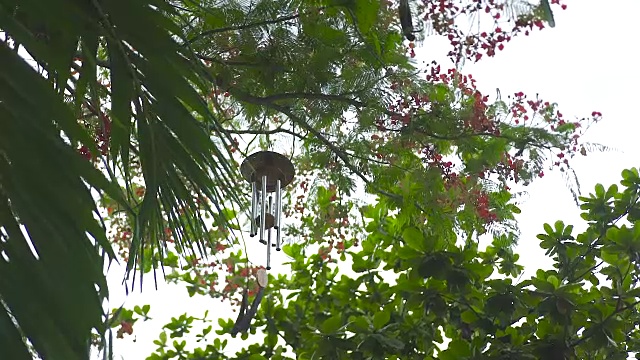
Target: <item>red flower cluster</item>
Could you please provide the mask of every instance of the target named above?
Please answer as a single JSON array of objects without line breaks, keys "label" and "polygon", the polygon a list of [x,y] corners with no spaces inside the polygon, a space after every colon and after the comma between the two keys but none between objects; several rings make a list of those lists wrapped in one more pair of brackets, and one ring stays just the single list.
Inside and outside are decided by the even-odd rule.
[{"label": "red flower cluster", "polygon": [[[446,36],[453,48],[447,55],[458,64],[464,57],[477,62],[485,56],[491,57],[505,48],[505,44],[512,40],[517,34],[529,35],[532,30],[545,28],[544,22],[534,11],[530,11],[525,14],[518,14],[503,1],[491,0],[468,0],[462,1],[440,0],[422,0],[420,11],[422,18],[435,33]],[[481,31],[469,34],[467,30],[470,22],[476,24]],[[562,10],[566,9],[566,5],[561,4],[559,0],[551,0],[552,5],[559,5]]]},{"label": "red flower cluster", "polygon": [[[99,109],[97,109],[90,105],[85,104],[84,108],[88,109],[90,113],[95,115],[99,119],[99,123],[88,121],[83,121],[85,126],[93,136],[95,144],[102,155],[106,155],[108,151],[111,134],[111,120],[109,116]],[[92,154],[88,146],[86,144],[80,146],[77,151],[88,160],[92,160],[96,158],[96,154]]]}]

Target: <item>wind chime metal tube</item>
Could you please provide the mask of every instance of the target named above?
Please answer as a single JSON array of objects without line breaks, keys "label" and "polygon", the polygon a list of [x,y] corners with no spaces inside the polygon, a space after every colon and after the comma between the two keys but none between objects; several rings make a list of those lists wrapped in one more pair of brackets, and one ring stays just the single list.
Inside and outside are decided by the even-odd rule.
[{"label": "wind chime metal tube", "polygon": [[269,219],[268,228],[267,232],[268,236],[267,242],[270,247],[275,247],[275,243],[272,243],[271,238],[271,231],[275,224],[275,205],[274,200],[272,195],[269,195],[268,204],[267,216]]},{"label": "wind chime metal tube", "polygon": [[[266,269],[269,270],[271,269],[271,264],[270,266],[271,260],[271,255],[272,239],[272,235],[271,226],[267,231],[267,258]],[[269,196],[269,212],[273,214],[273,205],[272,196]]]},{"label": "wind chime metal tube", "polygon": [[279,178],[276,183],[276,195],[275,218],[276,240],[276,251],[281,251],[281,228],[282,206],[282,200],[281,181]]},{"label": "wind chime metal tube", "polygon": [[257,185],[255,181],[252,181],[251,184],[252,189],[251,212],[251,222],[250,220],[251,226],[250,237],[254,237],[257,233],[257,228],[256,219],[258,215],[257,216],[258,196],[258,192]]},{"label": "wind chime metal tube", "polygon": [[267,176],[263,174],[261,181],[261,201],[260,232],[260,242],[264,244],[266,243],[264,236],[265,235],[266,219],[266,206],[267,197],[266,199],[267,189]]}]

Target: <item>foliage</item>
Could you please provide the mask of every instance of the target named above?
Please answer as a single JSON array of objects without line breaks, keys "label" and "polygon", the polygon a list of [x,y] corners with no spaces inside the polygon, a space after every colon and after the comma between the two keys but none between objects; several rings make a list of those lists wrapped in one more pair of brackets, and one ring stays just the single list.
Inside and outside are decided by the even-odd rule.
[{"label": "foliage", "polygon": [[[234,149],[244,154],[254,148],[245,135],[260,135],[261,145],[277,146],[272,136],[282,133],[300,139],[303,149],[293,148],[293,159],[299,172],[286,213],[294,224],[286,232],[295,241],[286,248],[293,276],[272,278],[269,289],[271,296],[266,300],[253,331],[265,333],[265,340],[249,346],[234,358],[284,358],[290,350],[299,358],[395,358],[464,358],[472,355],[500,358],[532,353],[539,343],[521,338],[536,324],[540,301],[512,281],[523,271],[512,248],[518,238],[512,214],[518,212],[508,185],[513,182],[528,184],[552,166],[570,172],[569,159],[577,154],[586,154],[588,147],[577,143],[581,130],[601,116],[598,112],[577,121],[566,120],[556,105],[539,98],[530,99],[520,92],[493,102],[478,90],[472,77],[453,69],[444,71],[435,63],[423,68],[424,80],[411,71],[380,69],[382,77],[360,89],[354,87],[342,93],[317,93],[272,94],[278,86],[296,86],[285,77],[276,78],[265,90],[254,82],[261,74],[227,64],[227,68],[236,73],[233,84],[222,88],[210,98],[229,114],[228,132],[241,136]],[[209,257],[189,256],[182,265],[170,245],[164,265],[171,269],[168,280],[187,284],[188,292],[236,300],[241,288],[255,289],[251,279],[257,268],[236,249],[242,238],[210,248]],[[186,320],[190,329],[195,319],[185,314],[165,327],[152,358],[224,358],[226,342],[217,338],[204,347],[191,350],[174,329]],[[524,311],[531,311],[532,323],[522,329],[512,345],[503,339],[510,325],[521,320]],[[375,206],[359,201],[355,193],[362,182],[369,193],[379,195]],[[492,245],[480,251],[477,240],[489,230],[494,237]],[[524,294],[517,307],[508,304],[513,290]],[[234,322],[221,320],[219,335],[229,331]],[[365,77],[364,73],[349,75],[350,68],[341,68],[339,77]],[[259,60],[259,64],[278,63],[276,55]],[[226,230],[214,224],[213,232],[222,238]],[[455,346],[437,347],[446,336]],[[302,62],[281,61],[294,70]],[[205,49],[220,49],[221,45],[213,41]],[[207,58],[212,68],[220,62]],[[461,56],[476,57],[465,49]],[[384,94],[381,102],[372,99]],[[500,278],[489,278],[495,271]],[[240,37],[246,29],[237,29]],[[359,56],[368,56],[365,48]]]},{"label": "foliage", "polygon": [[[517,264],[518,255],[513,253],[510,239],[498,236],[483,250],[473,241],[462,242],[448,241],[434,230],[440,224],[431,217],[426,223],[417,209],[396,208],[382,197],[377,204],[363,209],[363,214],[368,220],[361,249],[347,244],[338,261],[329,258],[334,251],[322,251],[314,255],[298,244],[287,246],[286,253],[292,257],[290,275],[271,278],[270,293],[255,323],[255,332],[264,334],[264,339],[231,357],[223,354],[224,344],[217,339],[205,348],[167,350],[165,341],[149,359],[256,359],[261,358],[284,359],[373,359],[625,359],[640,349],[640,339],[636,323],[640,318],[640,293],[637,288],[640,275],[638,265],[640,232],[635,228],[640,218],[640,176],[637,169],[623,170],[621,186],[611,185],[608,189],[599,184],[589,196],[581,198],[582,217],[586,222],[586,230],[576,235],[573,226],[559,222],[544,225],[544,233],[539,235],[540,245],[553,260],[553,269],[539,270],[529,280],[520,280],[523,268]],[[221,334],[230,330],[232,323],[220,320]],[[172,332],[171,337],[179,338],[183,335]]]},{"label": "foliage", "polygon": [[[295,224],[286,233],[297,242],[286,250],[295,258],[302,255],[303,245],[321,246],[319,254],[298,265],[302,274],[312,275],[310,263],[332,260],[334,250],[360,270],[391,259],[378,256],[370,241],[385,241],[390,247],[398,236],[415,239],[416,230],[434,239],[432,248],[413,251],[446,251],[461,237],[470,248],[479,234],[492,230],[504,250],[515,241],[509,181],[529,183],[551,166],[570,172],[568,159],[590,149],[577,141],[582,131],[601,114],[576,120],[565,119],[555,104],[520,94],[493,101],[476,89],[473,78],[456,68],[443,71],[438,63],[420,69],[413,61],[415,44],[403,44],[394,3],[365,0],[218,2],[184,0],[133,0],[129,2],[1,0],[0,89],[0,237],[0,313],[1,345],[14,359],[31,358],[30,351],[51,359],[87,359],[92,328],[102,337],[109,327],[119,327],[118,334],[131,333],[135,315],[145,317],[148,310],[104,312],[101,306],[107,294],[103,265],[119,258],[143,274],[169,268],[169,280],[188,283],[190,292],[237,300],[237,288],[249,286],[256,269],[240,250],[245,201],[237,167],[238,158],[257,148],[287,149],[299,173],[286,212]],[[458,4],[427,0],[415,6],[427,28],[450,38],[454,63],[495,55],[514,36],[544,26],[545,15],[535,6],[524,2],[462,1]],[[470,34],[461,32],[462,14],[477,22],[483,13],[491,15],[488,30]],[[366,225],[359,212],[365,203],[355,195],[361,187],[381,198],[361,215],[377,217]],[[380,239],[369,240],[371,227],[383,226],[382,219],[402,219]],[[519,271],[511,254],[500,268],[509,275]],[[327,332],[339,321],[318,312]],[[333,265],[319,268],[320,283],[331,274]],[[168,327],[186,331],[193,318],[185,315],[183,327]],[[410,254],[396,266],[412,267]],[[295,284],[282,279],[275,283],[276,288]],[[447,263],[447,255],[432,261]],[[225,342],[213,343],[218,352]]]},{"label": "foliage", "polygon": [[[396,182],[421,183],[424,177],[441,183],[448,193],[432,197],[429,201],[446,205],[453,216],[458,207],[468,203],[466,219],[474,218],[477,211],[485,219],[475,224],[465,219],[465,227],[483,231],[487,222],[493,231],[514,224],[490,209],[488,193],[511,181],[527,183],[543,174],[548,165],[569,171],[569,158],[587,150],[577,142],[582,130],[601,117],[599,113],[576,121],[565,119],[555,105],[539,98],[529,99],[521,92],[494,102],[478,91],[473,78],[454,69],[444,71],[436,62],[423,69],[414,68],[403,53],[407,49],[411,57],[413,45],[402,47],[400,33],[388,32],[388,22],[396,19],[393,11],[381,13],[369,34],[376,37],[370,41],[349,24],[350,11],[331,7],[290,13],[289,4],[269,3],[277,17],[268,23],[256,18],[260,11],[240,7],[227,13],[219,9],[190,5],[189,12],[193,14],[191,44],[211,70],[233,80],[219,79],[209,98],[212,106],[225,116],[224,131],[234,135],[233,154],[246,155],[258,145],[290,152],[298,173],[294,186],[300,191],[291,194],[292,206],[285,209],[288,216],[294,215],[311,233],[303,233],[291,226],[287,235],[305,243],[323,238],[329,243],[342,242],[349,227],[357,205],[352,193],[363,182],[372,193],[380,193],[400,201],[409,194],[379,184]],[[141,268],[147,272],[162,264],[172,269],[166,277],[172,282],[187,281],[189,292],[232,299],[257,266],[246,263],[241,251],[223,252],[230,247],[234,248],[243,240],[236,237],[226,239],[229,229],[214,219],[209,234],[215,241],[205,254],[186,253],[172,244],[171,225],[167,224],[166,253],[151,258]],[[114,233],[112,238],[126,259],[131,245],[131,220],[117,213],[111,220]],[[389,48],[375,56],[376,42],[383,38]],[[310,26],[315,26],[297,40],[293,29]],[[228,209],[215,218],[233,219],[237,211]],[[324,38],[337,35],[343,31],[344,43]],[[302,60],[297,52],[324,58]],[[419,163],[427,163],[431,171],[421,174]],[[307,73],[308,78],[286,77],[298,73]],[[144,182],[133,185],[144,194]],[[207,22],[211,14],[217,15],[215,24]],[[316,84],[308,83],[316,76],[324,77]],[[317,205],[307,195],[319,196]],[[406,171],[413,168],[417,170],[409,176]],[[318,19],[317,12],[328,16]],[[237,24],[248,16],[243,26]]]},{"label": "foliage", "polygon": [[[194,59],[192,49],[179,45],[180,27],[170,18],[172,11],[166,4],[132,0],[126,4],[56,0],[47,2],[3,0],[0,4],[0,28],[3,33],[0,54],[3,67],[0,78],[1,171],[0,182],[2,244],[0,310],[2,322],[4,349],[11,349],[10,358],[31,358],[21,337],[27,337],[37,353],[52,359],[84,359],[88,357],[91,328],[103,334],[106,326],[101,304],[107,294],[103,263],[115,259],[90,189],[104,194],[132,219],[130,270],[149,252],[153,255],[165,233],[163,222],[168,219],[180,244],[187,249],[208,242],[202,216],[192,194],[210,198],[213,205],[224,199],[238,201],[237,192],[229,185],[234,171],[226,153],[227,135],[220,132],[220,122],[196,90],[208,89],[206,69]],[[135,168],[139,168],[146,185],[145,195],[139,199],[130,187]]]}]

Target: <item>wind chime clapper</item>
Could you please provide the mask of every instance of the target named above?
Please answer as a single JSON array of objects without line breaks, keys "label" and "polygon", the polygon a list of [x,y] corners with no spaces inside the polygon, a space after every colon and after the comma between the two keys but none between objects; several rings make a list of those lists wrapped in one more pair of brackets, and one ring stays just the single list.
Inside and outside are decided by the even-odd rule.
[{"label": "wind chime clapper", "polygon": [[[276,251],[281,251],[282,237],[281,231],[282,211],[282,190],[292,182],[295,172],[293,165],[289,159],[279,153],[268,151],[261,151],[252,154],[245,159],[241,165],[240,170],[242,175],[251,185],[252,198],[251,203],[251,224],[250,237],[258,236],[260,243],[267,245],[267,260],[266,269],[271,270],[271,248],[275,247]],[[272,230],[275,230],[275,242],[272,241]]]}]

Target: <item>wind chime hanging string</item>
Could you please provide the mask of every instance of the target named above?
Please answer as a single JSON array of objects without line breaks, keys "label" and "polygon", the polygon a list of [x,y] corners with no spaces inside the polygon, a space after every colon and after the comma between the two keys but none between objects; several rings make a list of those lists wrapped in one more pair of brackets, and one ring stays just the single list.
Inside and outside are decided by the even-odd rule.
[{"label": "wind chime hanging string", "polygon": [[[271,270],[271,248],[275,247],[276,251],[281,251],[282,237],[281,231],[282,211],[282,190],[292,182],[295,172],[293,165],[289,159],[282,155],[271,151],[262,151],[252,154],[243,161],[240,169],[243,176],[251,185],[251,193],[250,238],[259,235],[259,242],[266,245],[266,269],[259,269],[257,275],[258,291],[249,310],[248,306],[248,288],[244,289],[240,311],[231,333],[234,336],[240,332],[246,332],[249,328],[251,322],[256,313],[264,294],[267,283],[267,275],[266,270]],[[272,240],[272,229],[276,231],[274,243]]]}]

